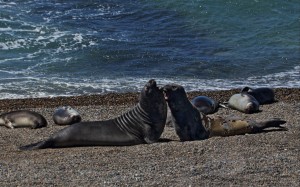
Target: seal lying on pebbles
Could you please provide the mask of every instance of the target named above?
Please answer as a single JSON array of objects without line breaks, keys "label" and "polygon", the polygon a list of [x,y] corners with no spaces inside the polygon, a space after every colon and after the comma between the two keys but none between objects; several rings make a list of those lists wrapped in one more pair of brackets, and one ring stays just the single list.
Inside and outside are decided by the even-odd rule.
[{"label": "seal lying on pebbles", "polygon": [[212,114],[218,111],[219,105],[219,103],[213,99],[209,97],[205,96],[197,96],[192,99],[191,102],[198,110],[199,111],[205,114]]},{"label": "seal lying on pebbles", "polygon": [[238,93],[240,94],[235,94],[231,96],[228,102],[228,106],[231,108],[247,114],[254,113],[259,111],[259,104],[257,100],[252,96],[246,93]]},{"label": "seal lying on pebbles", "polygon": [[165,126],[167,111],[167,107],[162,90],[158,88],[154,80],[150,80],[144,87],[141,92],[139,102],[133,109],[116,118],[104,121],[80,122],[63,129],[46,140],[33,144],[22,147],[19,148],[22,150],[26,150],[50,148],[72,147],[77,146],[123,146],[157,142],[163,131]]},{"label": "seal lying on pebbles", "polygon": [[63,107],[58,107],[54,112],[53,117],[53,121],[58,125],[69,125],[80,122],[81,121],[81,117],[79,113],[76,110],[69,106],[61,106]]},{"label": "seal lying on pebbles", "polygon": [[254,97],[259,103],[260,104],[269,104],[275,102],[275,95],[273,89],[265,87],[253,89],[249,87],[244,87],[241,91],[241,93],[246,93]]},{"label": "seal lying on pebbles", "polygon": [[33,129],[47,126],[47,122],[45,118],[40,114],[36,112],[25,110],[20,110],[16,111],[13,111],[1,114],[0,117],[0,125],[5,126],[12,129],[18,127],[29,127]]},{"label": "seal lying on pebbles", "polygon": [[239,135],[263,132],[266,128],[272,127],[276,127],[282,130],[288,130],[284,127],[279,126],[287,122],[286,121],[276,118],[259,122],[252,120],[246,120],[236,117],[228,117],[224,118],[220,116],[217,116],[213,118],[207,117],[209,116],[202,115],[202,119],[204,124],[207,129],[209,129],[210,135],[209,134],[210,137],[215,136],[228,136]]},{"label": "seal lying on pebbles", "polygon": [[185,91],[183,87],[179,85],[174,84],[170,84],[163,87],[166,99],[170,108],[172,116],[172,121],[175,127],[175,130],[181,141],[202,140],[212,136],[223,136],[238,135],[248,133],[254,133],[262,131],[266,128],[271,127],[275,127],[284,128],[279,125],[286,123],[285,121],[278,119],[272,119],[267,121],[261,122],[252,121],[248,120],[249,121],[236,118],[221,118],[223,117],[210,118],[200,112],[190,103],[188,99]]}]

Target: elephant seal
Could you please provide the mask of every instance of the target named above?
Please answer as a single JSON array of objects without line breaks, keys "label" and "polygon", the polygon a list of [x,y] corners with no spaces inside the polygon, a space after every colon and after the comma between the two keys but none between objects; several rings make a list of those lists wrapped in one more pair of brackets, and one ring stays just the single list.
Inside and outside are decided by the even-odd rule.
[{"label": "elephant seal", "polygon": [[172,122],[175,128],[176,133],[179,137],[181,141],[185,141],[200,140],[205,139],[209,137],[209,133],[202,124],[202,121],[200,113],[191,103],[188,99],[185,91],[183,87],[179,85],[174,84],[164,85],[163,89],[165,96],[167,102],[171,112],[171,116]]},{"label": "elephant seal", "polygon": [[219,103],[213,99],[209,97],[205,96],[197,96],[192,99],[191,102],[199,111],[205,114],[212,114],[218,111],[219,105]]},{"label": "elephant seal", "polygon": [[286,130],[286,128],[281,126],[279,126],[287,122],[286,121],[276,118],[259,122],[258,122],[254,120],[245,120],[241,118],[235,117],[229,117],[223,118],[225,117],[218,116],[211,118],[205,115],[202,115],[202,119],[205,126],[209,131],[210,133],[209,137],[216,136],[229,136],[240,135],[256,133],[262,132],[267,128],[273,127],[278,128],[281,130]]},{"label": "elephant seal", "polygon": [[81,121],[81,117],[79,113],[76,110],[69,106],[61,106],[63,107],[58,107],[54,112],[53,117],[53,121],[58,125],[69,125],[80,122]]},{"label": "elephant seal", "polygon": [[36,112],[25,110],[16,110],[18,111],[13,111],[1,114],[0,117],[0,125],[5,126],[8,128],[12,129],[18,127],[29,127],[33,129],[39,128],[47,126],[47,122],[45,118],[40,114]]},{"label": "elephant seal", "polygon": [[284,128],[279,125],[286,123],[286,121],[278,119],[273,119],[261,122],[259,122],[230,117],[228,118],[217,117],[215,118],[211,118],[200,112],[190,103],[182,86],[174,84],[164,85],[163,89],[165,94],[165,98],[167,101],[171,111],[172,117],[172,121],[175,127],[176,134],[178,135],[181,141],[202,140],[214,136],[228,136],[244,134],[249,133],[256,133],[262,131],[266,128],[271,127],[275,127]]},{"label": "elephant seal", "polygon": [[259,103],[260,104],[269,104],[275,102],[275,95],[273,89],[265,87],[264,87],[253,89],[249,87],[244,87],[241,91],[241,93],[246,93],[254,97]]},{"label": "elephant seal", "polygon": [[162,90],[157,87],[155,80],[151,79],[143,88],[140,94],[139,103],[132,109],[120,116],[119,117],[103,121],[80,122],[65,128],[50,137],[47,140],[21,147],[19,148],[22,150],[28,150],[50,148],[54,148],[86,146],[125,146],[157,142],[163,131],[165,126],[167,111],[167,107]]},{"label": "elephant seal", "polygon": [[238,93],[240,94],[235,94],[231,96],[228,102],[228,106],[231,108],[247,114],[249,114],[254,113],[259,111],[259,104],[257,100],[252,96],[246,93]]},{"label": "elephant seal", "polygon": [[[222,105],[219,105],[219,103],[213,99],[209,97],[205,96],[196,96],[198,97],[194,97],[191,101],[192,105],[195,106],[198,111],[203,113],[206,114],[212,114],[218,111],[218,108]],[[166,122],[166,126],[168,126],[173,127],[171,111],[168,106],[167,118]],[[227,106],[223,106],[221,107],[225,107]]]}]

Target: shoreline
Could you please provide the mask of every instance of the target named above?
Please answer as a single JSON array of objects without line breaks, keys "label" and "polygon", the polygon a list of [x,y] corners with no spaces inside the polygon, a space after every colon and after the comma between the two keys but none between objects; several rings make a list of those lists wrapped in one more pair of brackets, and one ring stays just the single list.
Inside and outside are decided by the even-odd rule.
[{"label": "shoreline", "polygon": [[[11,99],[0,99],[0,110],[9,109],[31,108],[52,107],[56,107],[68,105],[73,106],[78,106],[101,105],[109,105],[113,106],[117,105],[134,104],[138,102],[139,93],[133,93],[111,93],[95,95],[90,95],[68,96],[60,96],[49,98],[33,98]],[[205,91],[199,91],[187,92],[189,99],[199,95],[204,95],[212,98],[220,102],[227,102],[231,95],[240,91],[239,89],[233,89],[231,90]],[[275,95],[275,99],[279,101],[293,101],[300,102],[300,88],[274,88]]]}]

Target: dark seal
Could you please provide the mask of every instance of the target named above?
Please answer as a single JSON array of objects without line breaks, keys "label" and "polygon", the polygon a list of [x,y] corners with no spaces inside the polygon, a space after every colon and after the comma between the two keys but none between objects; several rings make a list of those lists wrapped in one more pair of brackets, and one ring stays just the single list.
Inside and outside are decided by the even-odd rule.
[{"label": "dark seal", "polygon": [[241,91],[241,93],[246,93],[254,97],[259,103],[260,104],[269,104],[275,102],[275,94],[272,88],[264,87],[253,89],[249,87],[244,87]]},{"label": "dark seal", "polygon": [[219,105],[219,103],[213,99],[209,97],[205,96],[197,96],[192,99],[191,102],[198,110],[199,111],[205,114],[212,114],[218,111]]},{"label": "dark seal", "polygon": [[75,123],[77,123],[81,121],[81,117],[78,111],[69,106],[61,106],[63,107],[59,107],[54,111],[53,116],[53,121],[58,125],[71,125]]},{"label": "dark seal", "polygon": [[200,113],[191,103],[188,99],[185,91],[183,87],[179,85],[174,84],[164,85],[163,89],[165,94],[165,98],[167,102],[171,112],[171,117],[173,125],[175,128],[176,133],[179,137],[181,141],[185,141],[200,140],[205,139],[209,137],[209,133],[202,124],[202,121]]},{"label": "dark seal", "polygon": [[72,147],[77,146],[124,146],[149,143],[153,143],[158,141],[164,129],[166,120],[167,111],[167,107],[162,90],[158,88],[154,80],[150,80],[144,87],[141,92],[139,102],[133,109],[116,118],[104,121],[81,122],[70,126],[60,131],[44,141],[22,147],[19,148],[22,150],[27,150],[49,148]]},{"label": "dark seal", "polygon": [[47,126],[47,122],[45,118],[40,114],[36,112],[32,111],[24,110],[16,110],[18,111],[13,111],[1,114],[0,117],[0,125],[6,126],[7,128],[11,128],[11,129],[15,128],[24,127],[28,127],[34,129],[43,127]]},{"label": "dark seal", "polygon": [[214,136],[226,136],[239,135],[249,133],[255,133],[260,132],[267,128],[272,127],[277,127],[286,130],[279,125],[286,123],[286,121],[279,119],[272,119],[260,122],[257,122],[253,120],[245,120],[235,117],[231,117],[225,118],[218,116],[214,118],[205,115],[200,112],[190,103],[182,86],[174,84],[169,85],[165,85],[163,89],[165,93],[165,97],[167,101],[171,111],[173,125],[175,126],[175,130],[181,141],[202,140]]}]

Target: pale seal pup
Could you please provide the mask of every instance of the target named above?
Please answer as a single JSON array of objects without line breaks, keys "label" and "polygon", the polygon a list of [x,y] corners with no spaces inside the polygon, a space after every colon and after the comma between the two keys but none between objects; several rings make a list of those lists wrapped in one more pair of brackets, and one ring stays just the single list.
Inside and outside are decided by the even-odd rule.
[{"label": "pale seal pup", "polygon": [[249,87],[244,87],[241,91],[241,93],[246,93],[253,96],[259,103],[260,104],[269,104],[275,102],[275,95],[273,89],[266,87],[264,87],[253,89]]},{"label": "pale seal pup", "polygon": [[259,111],[259,104],[257,100],[252,96],[246,93],[239,93],[231,96],[228,102],[228,106],[231,108],[247,114],[249,114],[254,113]]},{"label": "pale seal pup", "polygon": [[75,123],[77,123],[81,121],[81,117],[78,111],[77,111],[70,106],[61,106],[63,107],[59,107],[54,111],[53,116],[53,121],[58,125],[71,125]]},{"label": "pale seal pup", "polygon": [[192,99],[191,102],[198,110],[199,111],[205,114],[212,114],[218,111],[219,105],[219,103],[213,99],[209,97],[205,96],[197,96]]},{"label": "pale seal pup", "polygon": [[147,144],[153,143],[158,141],[164,129],[166,120],[167,111],[167,107],[162,90],[157,87],[155,80],[150,80],[143,88],[140,94],[139,103],[134,108],[118,117],[110,120],[102,121],[80,122],[63,129],[44,141],[22,147],[19,148],[22,150],[26,150],[50,148],[72,147],[79,146],[125,146],[149,143]]},{"label": "pale seal pup", "polygon": [[45,118],[40,114],[36,112],[25,110],[16,110],[18,111],[13,111],[1,114],[0,117],[0,125],[5,126],[8,128],[12,128],[10,129],[21,127],[29,127],[33,129],[38,128],[45,127],[47,126],[47,122]]},{"label": "pale seal pup", "polygon": [[250,121],[240,119],[236,118],[223,118],[221,117],[211,118],[205,115],[200,112],[190,103],[188,99],[185,91],[183,87],[179,85],[174,84],[170,84],[163,87],[164,93],[172,114],[172,121],[175,127],[176,134],[178,135],[181,141],[202,140],[214,136],[227,136],[244,134],[249,133],[254,133],[262,131],[266,128],[271,127],[278,127],[282,129],[280,125],[286,122],[283,120],[277,119],[273,119],[262,122]]}]

